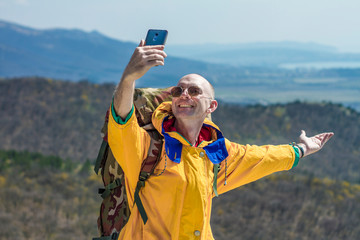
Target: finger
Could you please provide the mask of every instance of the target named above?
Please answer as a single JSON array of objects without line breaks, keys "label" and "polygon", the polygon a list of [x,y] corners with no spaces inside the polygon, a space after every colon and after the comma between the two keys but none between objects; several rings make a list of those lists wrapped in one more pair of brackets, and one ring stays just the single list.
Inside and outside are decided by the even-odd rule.
[{"label": "finger", "polygon": [[167,55],[164,51],[156,49],[152,49],[150,50],[146,50],[145,53],[146,55],[157,54],[164,56],[162,57],[167,57]]},{"label": "finger", "polygon": [[145,41],[142,39],[139,44],[138,47],[143,47],[145,45]]},{"label": "finger", "polygon": [[332,134],[330,133],[325,132],[325,133],[318,134],[313,137],[315,137],[319,139],[323,139],[329,137],[327,136]]},{"label": "finger", "polygon": [[301,135],[306,136],[306,134],[305,130],[301,130]]},{"label": "finger", "polygon": [[301,143],[302,142],[306,139],[306,132],[303,130],[301,130],[301,133],[299,137]]},{"label": "finger", "polygon": [[316,144],[321,148],[322,148],[322,146],[326,143],[327,135],[328,134],[323,133],[321,134],[316,135],[312,137],[311,136],[312,141]]},{"label": "finger", "polygon": [[158,65],[164,66],[165,65],[164,61],[158,60],[151,60],[153,61],[149,61],[147,64],[149,68],[150,66],[150,68],[156,66],[160,66]]},{"label": "finger", "polygon": [[313,137],[317,139],[321,141],[327,136],[325,134],[319,134],[317,135],[316,135]]},{"label": "finger", "polygon": [[154,65],[155,63],[155,66],[164,66],[165,65],[164,61],[155,61]]},{"label": "finger", "polygon": [[327,133],[325,139],[324,140],[324,144],[331,139],[334,134],[335,133],[330,132],[332,133]]},{"label": "finger", "polygon": [[316,138],[321,140],[329,138],[331,138],[333,135],[332,131],[331,133],[323,133],[313,136]]},{"label": "finger", "polygon": [[153,55],[149,55],[145,57],[146,61],[155,61],[157,60],[164,61],[164,57],[162,55],[156,54],[151,54]]},{"label": "finger", "polygon": [[331,135],[331,136],[335,134],[332,132],[325,132],[323,133],[318,134],[315,136],[322,135]]},{"label": "finger", "polygon": [[144,49],[155,49],[162,50],[166,47],[163,45],[146,45],[145,44]]},{"label": "finger", "polygon": [[323,139],[321,141],[321,147],[323,147],[326,143],[333,135],[333,133],[324,133],[323,135]]},{"label": "finger", "polygon": [[144,59],[146,62],[159,61],[164,61],[164,57],[162,55],[156,54],[152,54],[150,55],[146,55],[145,54]]},{"label": "finger", "polygon": [[329,138],[330,138],[335,135],[334,134],[333,132],[330,132],[326,133]]}]

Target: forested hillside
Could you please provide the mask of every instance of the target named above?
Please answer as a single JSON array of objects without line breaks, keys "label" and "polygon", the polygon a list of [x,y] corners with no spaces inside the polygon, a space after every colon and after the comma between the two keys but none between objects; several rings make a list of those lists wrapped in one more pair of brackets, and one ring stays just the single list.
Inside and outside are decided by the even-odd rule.
[{"label": "forested hillside", "polygon": [[69,158],[73,160],[83,162],[87,159],[92,159],[96,158],[98,146],[101,142],[100,132],[106,111],[110,103],[114,86],[109,84],[99,85],[95,85],[85,82],[76,83],[59,81],[41,78],[28,78],[24,79],[0,80],[0,124],[1,128],[0,133],[2,137],[0,141],[1,149],[6,149],[25,150],[44,153],[42,154],[55,155],[65,158]]},{"label": "forested hillside", "polygon": [[[97,234],[96,222],[101,198],[97,194],[97,188],[101,185],[100,178],[93,173],[92,164],[96,156],[101,140],[100,131],[114,88],[113,84],[98,85],[85,82],[75,83],[42,78],[0,79],[0,239],[90,239]],[[360,218],[359,202],[360,198],[360,149],[358,144],[360,140],[360,114],[352,109],[331,103],[313,103],[295,102],[286,104],[242,106],[220,102],[218,110],[213,114],[213,119],[229,139],[244,144],[285,144],[296,140],[302,128],[310,135],[325,131],[334,131],[335,135],[323,150],[317,154],[303,159],[295,170],[285,173],[276,174],[223,195],[214,200],[212,220],[215,239],[360,239],[360,228],[357,223]]]},{"label": "forested hillside", "polygon": [[[0,136],[0,149],[26,150],[73,160],[77,162],[83,162],[95,159],[101,141],[100,132],[103,122],[105,113],[110,103],[114,85],[109,84],[101,85],[91,84],[87,82],[74,83],[41,78],[18,79],[0,80]],[[358,144],[360,140],[360,113],[337,104],[327,103],[309,103],[295,102],[287,104],[264,106],[259,105],[249,106],[232,105],[220,102],[218,110],[212,115],[214,120],[229,139],[243,144],[286,144],[292,141],[296,141],[302,128],[310,135],[325,131],[335,131],[335,136],[320,153],[302,160],[298,167],[295,171],[314,175],[318,177],[326,177],[360,183],[360,149]]]},{"label": "forested hillside", "polygon": [[[296,174],[277,174],[220,196],[214,199],[211,223],[216,240],[235,239],[300,239],[324,239],[328,240],[343,239],[360,239],[360,226],[357,222],[360,218],[360,185],[342,181],[337,181]],[[93,172],[89,161],[82,164],[51,156],[46,156],[36,153],[9,151],[0,151],[0,240],[7,240],[11,239],[22,240],[48,239],[53,240],[87,240],[98,235],[96,224],[101,198],[97,193],[97,189],[100,185],[100,179]]]},{"label": "forested hillside", "polygon": [[360,114],[352,109],[344,107],[338,104],[326,103],[309,103],[293,102],[293,103],[264,106],[259,105],[251,106],[225,105],[217,110],[214,115],[214,120],[228,137],[234,141],[241,143],[260,144],[279,144],[288,143],[292,141],[297,141],[301,129],[305,130],[309,136],[326,131],[332,131],[336,134],[327,144],[325,148],[318,153],[301,160],[299,165],[295,171],[309,174],[313,174],[318,177],[328,177],[332,179],[340,179],[360,183],[360,149],[359,145],[360,137]]},{"label": "forested hillside", "polygon": [[55,239],[61,240],[70,239],[90,239],[97,234],[97,229],[96,222],[99,211],[100,201],[101,197],[97,196],[97,189],[100,185],[100,179],[92,172],[91,165],[87,162],[80,164],[52,156],[45,156],[38,153],[7,151],[0,151],[0,239],[5,240],[14,239],[18,240]]},{"label": "forested hillside", "polygon": [[348,182],[336,181],[327,178],[321,179],[309,176],[302,176],[298,174],[288,174],[280,173],[242,187],[224,195],[214,199],[212,222],[215,239],[261,239],[265,240],[274,239],[281,239],[311,240],[315,239],[328,240],[350,239],[354,240],[360,238],[360,226],[357,222],[360,218],[360,185],[353,185]]}]

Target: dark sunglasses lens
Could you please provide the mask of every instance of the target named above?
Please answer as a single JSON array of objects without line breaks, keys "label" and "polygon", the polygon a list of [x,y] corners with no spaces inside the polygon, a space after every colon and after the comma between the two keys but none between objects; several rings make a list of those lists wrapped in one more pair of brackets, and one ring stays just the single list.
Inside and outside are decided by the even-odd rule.
[{"label": "dark sunglasses lens", "polygon": [[200,88],[196,87],[189,87],[188,90],[188,92],[190,96],[195,96],[193,97],[197,96],[202,93]]},{"label": "dark sunglasses lens", "polygon": [[181,87],[173,87],[171,91],[171,95],[174,97],[178,97],[182,94],[182,90]]}]

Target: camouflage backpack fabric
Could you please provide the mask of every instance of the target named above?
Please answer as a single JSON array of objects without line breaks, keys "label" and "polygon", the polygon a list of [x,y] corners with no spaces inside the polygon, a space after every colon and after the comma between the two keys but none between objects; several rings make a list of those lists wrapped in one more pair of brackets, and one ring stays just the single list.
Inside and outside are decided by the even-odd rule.
[{"label": "camouflage backpack fabric", "polygon": [[[93,238],[93,240],[104,240],[117,239],[119,233],[126,223],[130,215],[130,210],[128,205],[124,182],[124,173],[121,167],[115,159],[108,144],[107,133],[107,128],[109,117],[109,110],[106,114],[105,121],[102,129],[103,139],[95,165],[94,171],[98,174],[100,169],[103,182],[105,188],[99,189],[99,193],[103,199],[100,208],[100,214],[97,221],[100,237]],[[134,98],[135,113],[140,127],[144,128],[152,138],[147,157],[143,163],[139,175],[139,179],[137,191],[144,186],[144,181],[151,175],[159,160],[163,138],[155,129],[151,122],[152,114],[159,104],[165,101],[170,101],[172,98],[170,92],[171,88],[164,89],[146,88],[135,89]],[[136,205],[137,204],[140,211],[141,206],[141,202],[137,202],[135,198]],[[139,211],[145,223],[146,213],[143,217],[143,213]]]}]

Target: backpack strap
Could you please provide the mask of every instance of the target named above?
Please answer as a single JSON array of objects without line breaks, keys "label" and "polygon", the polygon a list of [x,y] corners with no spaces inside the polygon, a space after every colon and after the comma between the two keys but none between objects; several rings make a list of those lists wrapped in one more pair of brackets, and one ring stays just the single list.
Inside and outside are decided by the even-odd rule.
[{"label": "backpack strap", "polygon": [[[151,137],[151,141],[147,157],[143,162],[141,168],[134,196],[135,203],[137,206],[142,219],[144,223],[145,225],[148,219],[147,215],[140,198],[139,193],[140,189],[145,186],[145,181],[150,177],[159,161],[160,161],[163,143],[163,137],[155,130],[151,130],[153,131],[148,131],[148,132]],[[158,147],[155,145],[159,143]],[[156,150],[158,150],[157,154]]]},{"label": "backpack strap", "polygon": [[151,174],[149,174],[145,172],[141,172],[139,176],[139,180],[137,184],[134,196],[135,203],[137,206],[142,219],[145,225],[148,219],[147,215],[140,198],[139,193],[140,189],[145,186],[145,182],[150,175]]},{"label": "backpack strap", "polygon": [[122,179],[118,178],[116,180],[112,182],[107,185],[106,186],[103,190],[103,188],[99,189],[99,194],[101,194],[101,197],[104,199],[112,192],[110,191],[122,185],[121,180]]},{"label": "backpack strap", "polygon": [[108,151],[106,151],[108,147],[108,142],[104,140],[103,140],[100,148],[99,151],[95,164],[94,169],[95,172],[98,176],[98,172],[101,167],[101,164],[105,156],[103,155]]},{"label": "backpack strap", "polygon": [[103,167],[102,166],[107,157],[109,149],[107,134],[107,130],[109,118],[110,111],[108,109],[105,115],[105,118],[103,126],[101,130],[102,135],[103,139],[102,143],[99,150],[96,160],[94,168],[95,173],[98,175],[99,169]]}]

